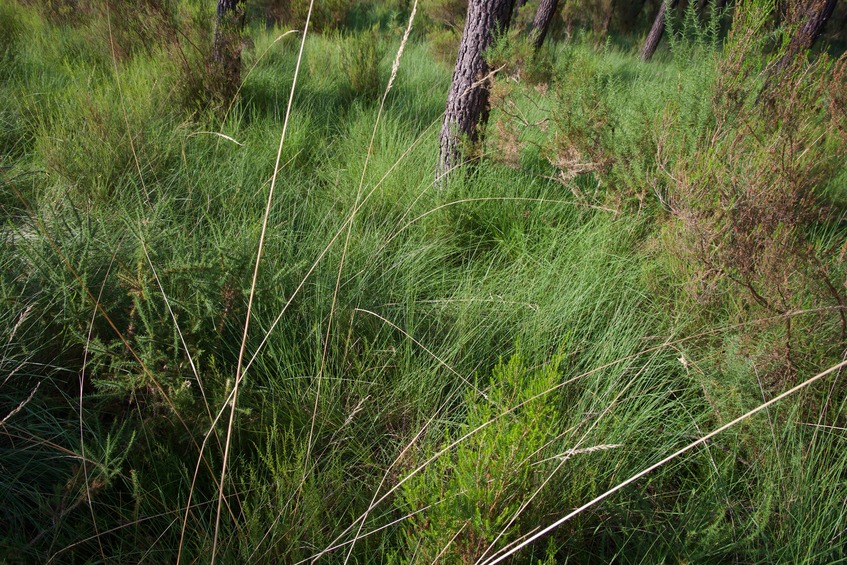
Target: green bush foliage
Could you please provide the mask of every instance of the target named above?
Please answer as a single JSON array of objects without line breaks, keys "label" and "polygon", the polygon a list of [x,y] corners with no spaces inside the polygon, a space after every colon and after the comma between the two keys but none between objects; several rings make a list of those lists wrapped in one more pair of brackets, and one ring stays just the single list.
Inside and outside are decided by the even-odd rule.
[{"label": "green bush foliage", "polygon": [[[409,549],[429,561],[439,558],[447,561],[468,562],[481,558],[488,548],[499,549],[526,532],[521,526],[527,517],[515,519],[556,463],[549,443],[560,432],[559,426],[550,424],[564,421],[551,399],[538,396],[555,386],[562,379],[555,361],[531,373],[517,353],[509,361],[498,364],[494,369],[484,397],[478,392],[469,392],[466,399],[468,413],[464,423],[452,434],[448,432],[444,442],[448,443],[486,426],[411,480],[403,488],[403,507],[408,511],[432,507],[424,516],[410,519],[405,528]],[[491,422],[504,408],[521,405],[517,412]]]},{"label": "green bush foliage", "polygon": [[342,68],[349,80],[349,88],[352,95],[371,100],[379,99],[384,87],[384,82],[380,67],[384,54],[384,48],[380,40],[379,28],[375,26],[368,30],[356,33],[345,38],[339,42],[341,51]]}]

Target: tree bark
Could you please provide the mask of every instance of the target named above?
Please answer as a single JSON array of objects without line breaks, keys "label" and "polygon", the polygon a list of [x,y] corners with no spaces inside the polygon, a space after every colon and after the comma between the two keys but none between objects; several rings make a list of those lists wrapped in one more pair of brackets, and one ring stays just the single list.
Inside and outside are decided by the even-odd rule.
[{"label": "tree bark", "polygon": [[663,0],[662,4],[651,29],[644,43],[640,56],[642,61],[647,61],[651,59],[655,52],[660,42],[665,30],[665,19],[668,6],[672,9],[678,4],[679,0]]},{"label": "tree bark", "polygon": [[213,48],[213,56],[214,62],[220,75],[218,79],[222,81],[221,92],[224,96],[231,97],[236,91],[240,83],[241,69],[241,32],[244,20],[243,0],[218,0],[217,6]]},{"label": "tree bark", "polygon": [[611,22],[615,12],[616,0],[610,0],[608,9],[603,21],[601,25],[601,35],[604,37],[608,35],[611,24]]},{"label": "tree bark", "polygon": [[804,49],[810,49],[822,33],[826,24],[832,15],[836,6],[837,0],[810,0],[807,11],[808,17],[797,33],[796,40],[800,47]]},{"label": "tree bark", "polygon": [[532,25],[530,29],[530,37],[536,50],[540,48],[544,41],[551,21],[557,9],[558,0],[541,0]]},{"label": "tree bark", "polygon": [[791,60],[795,56],[802,51],[810,49],[822,33],[828,20],[832,15],[836,6],[837,0],[808,0],[804,20],[791,40],[787,51],[777,65],[776,71],[778,75]]},{"label": "tree bark", "polygon": [[493,42],[495,32],[507,30],[515,0],[470,0],[468,12],[446,106],[445,114],[440,136],[438,163],[436,169],[436,180],[443,183],[448,172],[463,161],[460,145],[462,136],[472,143],[478,142],[478,130],[487,123],[489,111],[488,103],[491,78],[489,68],[482,56]]}]

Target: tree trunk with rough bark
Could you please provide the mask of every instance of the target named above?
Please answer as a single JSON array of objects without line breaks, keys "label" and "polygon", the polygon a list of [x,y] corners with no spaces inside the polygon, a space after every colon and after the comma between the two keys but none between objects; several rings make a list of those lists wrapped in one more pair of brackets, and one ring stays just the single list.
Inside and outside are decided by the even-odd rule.
[{"label": "tree trunk with rough bark", "polygon": [[241,71],[241,32],[244,21],[244,15],[243,0],[218,0],[217,6],[213,48],[213,60],[219,74],[218,80],[223,81],[220,85],[220,92],[226,97],[234,96],[240,83]]},{"label": "tree trunk with rough bark", "polygon": [[491,79],[489,67],[483,58],[484,53],[492,43],[496,32],[507,30],[515,0],[470,0],[466,21],[459,48],[457,60],[447,101],[445,114],[440,136],[438,163],[436,169],[436,180],[443,184],[449,171],[462,162],[461,145],[463,137],[472,144],[477,142],[479,128],[484,128],[489,114],[488,98]]},{"label": "tree trunk with rough bark", "polygon": [[655,52],[660,42],[665,30],[665,19],[668,6],[672,9],[678,4],[679,0],[664,0],[662,4],[651,29],[644,43],[640,56],[642,61],[647,61],[651,59]]},{"label": "tree trunk with rough bark", "polygon": [[530,29],[530,37],[536,50],[540,48],[545,38],[551,21],[557,10],[558,0],[541,0],[532,25]]},{"label": "tree trunk with rough bark", "polygon": [[808,0],[802,23],[791,40],[787,51],[777,66],[777,72],[781,71],[790,59],[802,51],[810,49],[822,33],[836,6],[837,0]]},{"label": "tree trunk with rough bark", "polygon": [[600,31],[603,38],[608,35],[612,20],[614,16],[616,4],[616,0],[610,0],[607,12],[602,22]]}]

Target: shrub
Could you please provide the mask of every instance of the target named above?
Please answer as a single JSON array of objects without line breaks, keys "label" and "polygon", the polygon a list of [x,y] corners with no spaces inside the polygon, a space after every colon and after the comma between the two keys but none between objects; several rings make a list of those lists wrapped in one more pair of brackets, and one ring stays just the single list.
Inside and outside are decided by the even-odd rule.
[{"label": "shrub", "polygon": [[[305,23],[309,8],[310,0],[259,0],[257,3],[258,7],[265,15],[267,22],[292,28],[302,29]],[[345,23],[353,9],[365,0],[358,0],[351,1],[343,0],[327,0],[314,3],[313,10],[310,21],[310,26],[313,31],[322,32],[337,29]]]},{"label": "shrub", "polygon": [[380,63],[384,55],[385,50],[380,41],[379,29],[375,26],[368,30],[351,34],[344,38],[340,43],[342,66],[349,81],[349,91],[355,97],[362,97],[366,99],[374,100],[379,98],[382,90]]},{"label": "shrub", "polygon": [[506,65],[495,84],[492,97],[498,154],[508,156],[534,149],[539,159],[546,162],[545,173],[561,183],[582,202],[617,209],[636,206],[643,208],[651,191],[657,151],[668,125],[651,117],[668,107],[690,122],[684,135],[672,141],[688,146],[691,135],[696,136],[706,125],[701,113],[703,88],[710,83],[712,73],[709,58],[687,65],[678,72],[649,74],[631,67],[632,63],[610,48],[601,52],[582,46],[569,46],[556,57],[555,66],[543,57],[521,57],[521,49],[509,48],[519,56],[504,58],[498,50],[493,53],[499,66]]},{"label": "shrub", "polygon": [[[768,10],[754,7],[739,10],[711,92],[715,128],[694,152],[666,156],[676,164],[671,176],[675,180],[669,202],[672,213],[678,218],[682,244],[676,249],[697,267],[692,274],[698,297],[712,304],[722,291],[742,290],[745,308],[758,309],[768,316],[778,316],[784,327],[784,338],[765,355],[771,359],[771,384],[791,375],[804,360],[818,365],[820,355],[837,354],[847,339],[843,263],[839,256],[841,244],[831,228],[841,215],[826,200],[827,187],[843,169],[847,151],[844,134],[847,118],[843,105],[845,59],[834,62],[824,55],[809,62],[802,53],[793,57],[776,76],[761,83],[776,59],[767,55],[767,46],[755,24],[769,16]],[[815,319],[809,318],[804,330],[790,315],[794,310],[826,307]]]},{"label": "shrub", "polygon": [[436,60],[446,65],[454,66],[467,11],[467,0],[423,0],[420,4],[421,23],[419,27],[425,31],[430,50]]},{"label": "shrub", "polygon": [[[500,419],[461,443],[450,455],[442,456],[404,486],[401,499],[405,509],[411,511],[430,506],[428,511],[409,520],[404,532],[410,547],[427,562],[442,557],[446,562],[475,562],[492,543],[499,549],[529,529],[521,527],[521,519],[511,520],[523,510],[522,505],[549,473],[556,460],[544,457],[558,428],[551,424],[562,420],[550,398],[543,397],[527,403],[514,414]],[[465,421],[459,429],[445,438],[446,444],[491,421],[500,411],[526,401],[558,383],[560,376],[556,360],[538,369],[529,369],[517,353],[507,362],[502,362],[493,369],[487,400],[474,391],[466,397],[468,411]]]}]

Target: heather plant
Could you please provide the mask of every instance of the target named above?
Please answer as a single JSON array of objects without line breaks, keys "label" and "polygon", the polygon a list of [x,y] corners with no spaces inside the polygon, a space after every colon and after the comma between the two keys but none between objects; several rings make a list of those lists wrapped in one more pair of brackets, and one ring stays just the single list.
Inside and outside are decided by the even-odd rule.
[{"label": "heather plant", "polygon": [[[515,415],[498,420],[458,446],[453,452],[441,458],[403,487],[403,507],[411,511],[431,505],[434,509],[423,516],[410,519],[405,529],[409,544],[425,561],[440,558],[462,562],[478,559],[489,546],[501,547],[521,530],[521,520],[511,520],[531,493],[540,486],[543,476],[555,466],[550,440],[559,433],[559,427],[548,424],[564,420],[549,398],[535,397],[557,384],[561,378],[558,368],[560,361],[553,361],[534,371],[529,371],[518,353],[494,368],[484,396],[470,391],[466,400],[468,411],[465,421],[454,433],[460,437],[489,422],[505,407],[523,405]],[[457,439],[448,431],[444,442],[448,444]]]},{"label": "heather plant", "polygon": [[[839,255],[840,243],[829,227],[839,220],[841,212],[827,202],[840,190],[834,182],[842,172],[845,155],[843,136],[845,116],[836,99],[842,88],[844,62],[820,56],[811,62],[799,54],[774,77],[761,81],[774,67],[775,60],[765,49],[753,24],[767,19],[768,11],[754,7],[739,11],[712,90],[713,133],[684,158],[670,157],[675,163],[669,203],[685,238],[684,254],[698,266],[698,296],[707,301],[718,297],[727,284],[741,293],[747,305],[777,317],[801,309],[823,309],[801,325],[788,317],[783,318],[784,334],[772,353],[768,381],[776,384],[795,374],[799,365],[820,363],[820,356],[836,355],[847,336],[844,308],[843,263]],[[806,323],[815,325],[819,330],[810,335]],[[831,347],[809,341],[828,341]]]}]

